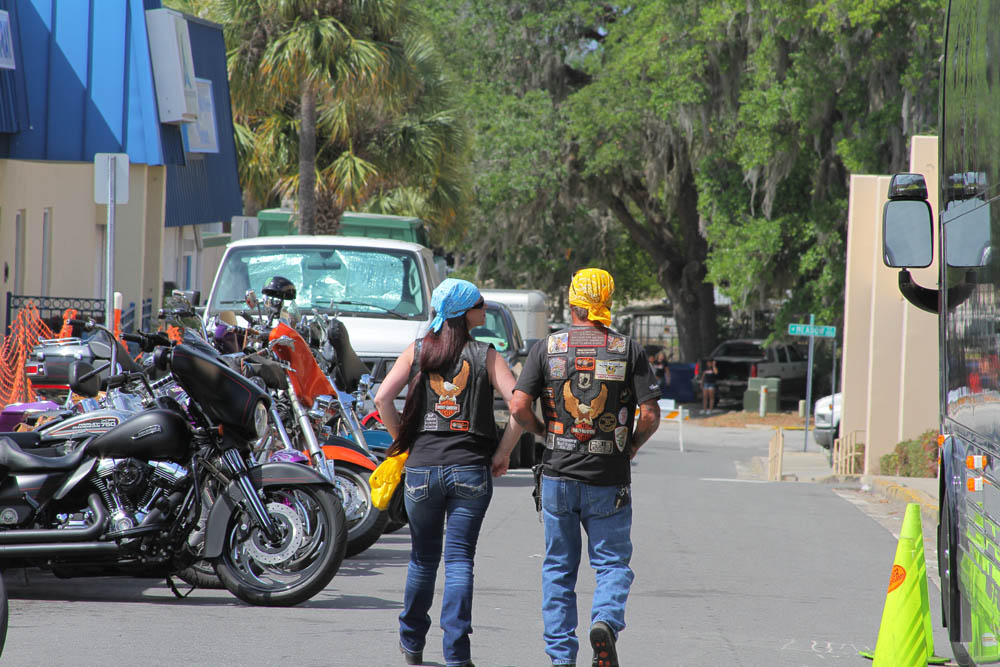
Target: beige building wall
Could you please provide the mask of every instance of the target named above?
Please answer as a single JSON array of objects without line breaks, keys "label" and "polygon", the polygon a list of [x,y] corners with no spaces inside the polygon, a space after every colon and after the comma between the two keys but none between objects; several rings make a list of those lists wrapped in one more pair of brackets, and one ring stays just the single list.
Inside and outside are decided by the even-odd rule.
[{"label": "beige building wall", "polygon": [[[104,253],[102,241],[107,218],[106,206],[94,203],[94,163],[9,160],[0,160],[0,291],[6,305],[6,293],[15,291],[15,266],[21,266],[23,281],[19,294],[45,296],[104,298],[101,270]],[[129,174],[129,203],[117,206],[115,222],[115,264],[114,289],[123,293],[124,303],[140,304],[143,298],[152,298],[157,308],[160,285],[160,247],[162,238],[165,200],[165,167],[131,164]],[[21,261],[16,257],[16,221],[19,214],[24,220],[24,249]],[[50,222],[50,241],[47,261],[44,255],[43,221],[47,215]],[[47,288],[44,274],[48,266]]]},{"label": "beige building wall", "polygon": [[[888,176],[852,175],[848,214],[847,273],[845,287],[844,349],[842,363],[843,399],[840,434],[843,439],[854,433],[866,445],[865,473],[878,474],[880,457],[892,451],[897,443],[936,426],[938,419],[938,331],[936,315],[924,312],[907,302],[898,291],[898,270],[886,267],[882,262],[881,229],[882,213],[890,180]],[[930,190],[932,210],[937,210],[937,139],[933,137],[914,137],[911,142],[911,171],[924,174]],[[937,288],[936,262],[930,268],[911,271],[914,280],[925,287]]]}]

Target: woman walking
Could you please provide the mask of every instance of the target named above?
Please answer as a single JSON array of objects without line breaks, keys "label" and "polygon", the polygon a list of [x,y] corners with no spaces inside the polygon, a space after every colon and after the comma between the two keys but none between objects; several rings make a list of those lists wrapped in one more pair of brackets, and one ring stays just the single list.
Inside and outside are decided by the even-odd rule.
[{"label": "woman walking", "polygon": [[[511,419],[498,446],[494,413],[494,390],[498,391],[509,405],[515,380],[506,362],[491,345],[473,340],[468,331],[485,323],[484,301],[476,286],[465,280],[446,279],[434,290],[431,301],[436,315],[426,336],[410,345],[400,356],[379,388],[375,402],[385,426],[394,439],[388,455],[410,452],[405,467],[405,504],[411,535],[411,550],[400,622],[400,649],[408,665],[420,665],[429,626],[436,574],[443,552],[445,563],[445,581],[441,613],[444,658],[447,667],[473,667],[469,635],[472,630],[473,562],[481,525],[493,492],[492,477],[506,473],[510,454],[523,428]],[[393,402],[405,386],[409,386],[401,418]]]}]

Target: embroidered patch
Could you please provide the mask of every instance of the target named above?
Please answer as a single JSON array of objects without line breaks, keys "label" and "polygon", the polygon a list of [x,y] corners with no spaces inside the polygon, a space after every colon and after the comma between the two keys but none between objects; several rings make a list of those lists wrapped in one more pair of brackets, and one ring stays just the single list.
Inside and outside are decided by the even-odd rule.
[{"label": "embroidered patch", "polygon": [[577,441],[571,438],[554,437],[554,443],[553,448],[556,450],[576,452],[578,444]]},{"label": "embroidered patch", "polygon": [[435,404],[435,410],[442,416],[447,419],[452,417],[459,412],[460,409],[458,404],[453,401],[445,399]]},{"label": "embroidered patch", "polygon": [[626,375],[627,361],[597,360],[595,370],[595,378],[600,380],[617,381],[624,381]]},{"label": "embroidered patch", "polygon": [[579,357],[584,356],[596,356],[597,352],[597,348],[578,348],[576,351],[576,355]]},{"label": "embroidered patch", "polygon": [[547,425],[547,430],[551,433],[562,435],[564,432],[564,426],[561,422],[557,421],[550,421]]},{"label": "embroidered patch", "polygon": [[457,398],[467,386],[471,369],[468,361],[463,360],[459,372],[450,380],[445,380],[443,376],[436,373],[430,373],[427,378],[431,388],[438,396],[439,402],[435,404],[435,410],[442,416],[449,419],[459,412],[459,406],[457,402]]},{"label": "embroidered patch", "polygon": [[595,363],[596,361],[594,357],[576,357],[575,362],[575,369],[579,371],[593,371],[595,368]]},{"label": "embroidered patch", "polygon": [[543,404],[547,407],[553,410],[557,408],[554,398],[543,398]]},{"label": "embroidered patch", "polygon": [[627,423],[628,413],[628,408],[622,407],[618,414],[618,420],[619,424],[625,425]]},{"label": "embroidered patch", "polygon": [[593,376],[589,373],[581,373],[576,376],[577,378],[577,386],[582,390],[589,389],[592,385]]},{"label": "embroidered patch", "polygon": [[465,420],[453,420],[449,422],[450,426],[450,430],[455,431],[469,431],[470,427],[469,421]]},{"label": "embroidered patch", "polygon": [[614,446],[612,442],[608,440],[591,440],[588,444],[588,452],[592,454],[612,454],[614,451]]},{"label": "embroidered patch", "polygon": [[545,387],[543,390],[542,395],[545,397],[550,398],[554,398],[555,393],[553,388],[551,387]]},{"label": "embroidered patch", "polygon": [[623,336],[609,335],[607,339],[607,348],[609,352],[624,354],[627,350],[627,339]]},{"label": "embroidered patch", "polygon": [[429,412],[425,414],[424,423],[424,430],[428,430],[433,431],[438,429],[438,417],[433,412]]},{"label": "embroidered patch", "polygon": [[592,327],[585,327],[583,328],[575,328],[568,332],[568,345],[572,347],[588,347],[601,348],[605,347],[607,334],[603,331]]},{"label": "embroidered patch", "polygon": [[548,362],[549,374],[552,379],[565,379],[567,376],[567,369],[568,363],[566,358],[560,357],[549,357]]},{"label": "embroidered patch", "polygon": [[546,447],[550,449],[554,448],[555,435],[550,432],[546,435],[545,444],[546,442]]},{"label": "embroidered patch", "polygon": [[630,402],[632,397],[631,390],[626,387],[621,391],[620,398],[621,402],[626,404]]},{"label": "embroidered patch", "polygon": [[548,353],[551,354],[565,353],[568,349],[568,333],[561,333],[559,334],[553,334],[548,337],[547,348]]},{"label": "embroidered patch", "polygon": [[619,450],[623,452],[628,439],[628,427],[619,427],[615,429],[614,435],[615,443]]},{"label": "embroidered patch", "polygon": [[607,412],[602,414],[598,420],[598,425],[601,430],[608,433],[612,432],[617,425],[617,422],[614,414]]}]

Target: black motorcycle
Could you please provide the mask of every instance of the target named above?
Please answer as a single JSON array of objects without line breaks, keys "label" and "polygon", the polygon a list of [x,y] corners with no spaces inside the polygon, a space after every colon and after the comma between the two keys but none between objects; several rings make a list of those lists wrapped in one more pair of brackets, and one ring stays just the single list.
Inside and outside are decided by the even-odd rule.
[{"label": "black motorcycle", "polygon": [[[131,334],[130,338],[154,356],[157,371],[170,373],[187,395],[186,406],[169,396],[150,395],[148,408],[102,434],[86,434],[64,455],[42,455],[22,448],[10,437],[0,437],[0,569],[35,566],[45,568],[62,577],[119,575],[169,578],[201,558],[211,563],[230,593],[250,604],[287,607],[307,600],[324,588],[336,573],[345,555],[347,527],[340,501],[327,479],[305,466],[283,463],[248,466],[252,445],[267,430],[270,399],[266,391],[222,362],[212,350],[184,343],[171,346],[163,335]],[[85,395],[96,393],[102,370],[80,360],[70,366],[70,384]],[[104,387],[142,379],[143,370],[105,376]],[[89,321],[77,323],[89,330],[105,328]]]}]

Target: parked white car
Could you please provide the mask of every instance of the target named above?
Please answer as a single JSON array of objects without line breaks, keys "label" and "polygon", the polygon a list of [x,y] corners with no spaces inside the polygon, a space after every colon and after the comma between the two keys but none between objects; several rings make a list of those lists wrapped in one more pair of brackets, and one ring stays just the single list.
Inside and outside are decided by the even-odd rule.
[{"label": "parked white car", "polygon": [[826,396],[816,401],[814,405],[814,427],[813,436],[816,443],[824,448],[830,448],[834,440],[838,435],[841,412],[842,394],[839,392],[831,396]]}]

